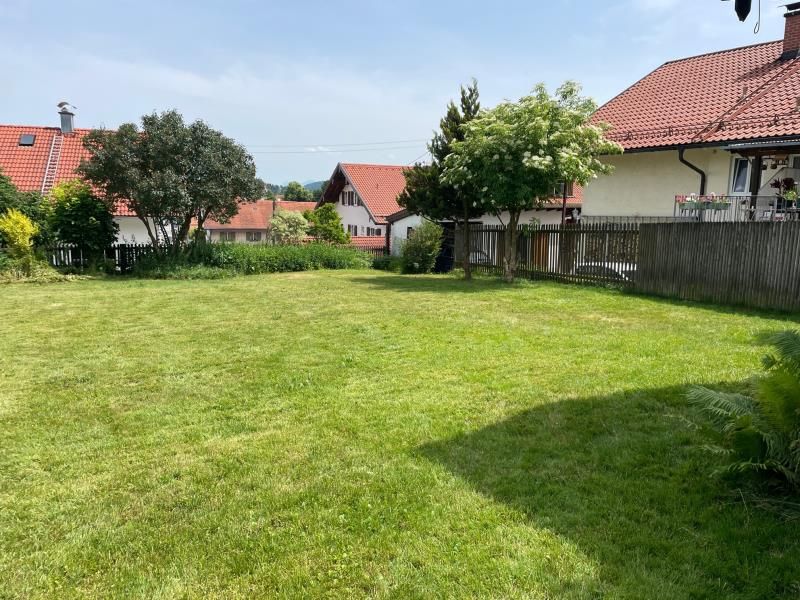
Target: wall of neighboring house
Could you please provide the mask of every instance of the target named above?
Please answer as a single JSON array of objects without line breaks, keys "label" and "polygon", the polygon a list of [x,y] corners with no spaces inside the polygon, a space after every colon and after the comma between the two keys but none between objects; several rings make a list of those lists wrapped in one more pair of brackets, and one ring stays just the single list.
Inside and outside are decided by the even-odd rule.
[{"label": "wall of neighboring house", "polygon": [[268,231],[264,230],[226,230],[220,229],[218,230],[208,230],[208,240],[214,242],[259,243],[266,243]]},{"label": "wall of neighboring house", "polygon": [[401,252],[403,243],[407,240],[409,232],[418,227],[422,223],[423,219],[420,215],[410,215],[391,224],[390,241],[390,253],[394,256],[399,256]]},{"label": "wall of neighboring house", "polygon": [[[370,235],[366,228],[380,228],[380,233],[372,235],[385,235],[386,229],[386,225],[377,223],[371,216],[369,212],[360,200],[353,187],[348,184],[343,189],[335,205],[336,209],[340,216],[345,231],[349,231],[351,235],[364,236]],[[348,199],[352,197],[353,205],[348,204]],[[358,229],[348,229],[348,226],[355,227]]]},{"label": "wall of neighboring house", "polygon": [[[117,238],[117,243],[128,244],[150,244],[151,241],[144,223],[137,217],[132,217],[126,216],[120,217],[118,216],[113,219],[119,226],[119,230]],[[154,226],[151,221],[151,227],[155,231]]]},{"label": "wall of neighboring house", "polygon": [[[659,151],[624,154],[606,159],[615,169],[611,175],[601,176],[584,188],[583,201],[583,216],[673,216],[675,196],[699,192],[700,176],[678,161],[678,151]],[[732,164],[732,154],[720,148],[688,149],[684,157],[707,173],[707,193],[729,194]]]},{"label": "wall of neighboring house", "polygon": [[[521,225],[527,225],[537,222],[542,225],[556,225],[561,223],[561,210],[531,210],[521,213],[519,223]],[[499,219],[496,215],[488,214],[474,220],[485,225],[499,225],[508,223],[508,213],[502,213]],[[571,215],[572,209],[567,208],[567,216]]]}]

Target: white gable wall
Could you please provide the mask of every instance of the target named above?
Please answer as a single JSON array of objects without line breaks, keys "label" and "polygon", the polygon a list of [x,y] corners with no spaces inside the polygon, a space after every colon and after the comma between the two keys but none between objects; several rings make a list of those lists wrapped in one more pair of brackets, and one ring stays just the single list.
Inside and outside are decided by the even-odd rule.
[{"label": "white gable wall", "polygon": [[386,224],[379,225],[371,216],[369,212],[360,200],[357,193],[354,193],[355,205],[342,204],[342,198],[346,198],[347,192],[355,192],[354,188],[349,184],[344,187],[337,201],[334,205],[341,219],[345,231],[348,231],[348,225],[358,227],[358,236],[367,236],[367,227],[381,229],[380,235],[385,235],[386,229]]}]

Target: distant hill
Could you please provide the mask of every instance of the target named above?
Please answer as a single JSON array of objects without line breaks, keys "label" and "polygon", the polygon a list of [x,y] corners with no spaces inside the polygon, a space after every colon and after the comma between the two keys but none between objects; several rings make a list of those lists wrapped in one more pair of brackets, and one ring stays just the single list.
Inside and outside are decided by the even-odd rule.
[{"label": "distant hill", "polygon": [[305,188],[311,191],[319,191],[322,187],[328,180],[323,180],[321,181],[310,181],[303,184]]}]

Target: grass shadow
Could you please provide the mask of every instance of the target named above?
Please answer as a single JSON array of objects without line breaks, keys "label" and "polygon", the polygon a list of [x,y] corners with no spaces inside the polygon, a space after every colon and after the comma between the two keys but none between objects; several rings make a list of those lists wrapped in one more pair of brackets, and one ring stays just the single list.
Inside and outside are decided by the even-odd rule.
[{"label": "grass shadow", "polygon": [[367,277],[353,277],[348,280],[353,283],[379,289],[399,292],[474,293],[496,290],[508,290],[537,283],[525,280],[519,280],[513,284],[504,283],[501,279],[484,276],[478,276],[468,281],[453,275],[414,275],[389,274]]},{"label": "grass shadow", "polygon": [[442,465],[480,493],[523,513],[536,526],[566,537],[598,562],[602,586],[611,596],[662,598],[688,597],[771,598],[794,595],[800,590],[800,561],[795,560],[800,544],[800,524],[785,522],[773,514],[753,509],[729,496],[731,487],[712,477],[707,455],[697,447],[703,440],[686,419],[685,387],[669,387],[545,404],[479,430],[418,447],[419,454]]}]

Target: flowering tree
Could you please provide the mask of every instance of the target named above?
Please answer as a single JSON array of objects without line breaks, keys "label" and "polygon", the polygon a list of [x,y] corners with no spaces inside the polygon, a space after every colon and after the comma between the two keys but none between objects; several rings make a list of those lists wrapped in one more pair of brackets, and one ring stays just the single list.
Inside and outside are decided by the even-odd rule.
[{"label": "flowering tree", "polygon": [[283,210],[279,210],[272,216],[271,225],[271,236],[275,243],[280,244],[300,244],[307,234],[308,230],[308,222],[304,216],[297,212]]},{"label": "flowering tree", "polygon": [[452,142],[452,153],[446,158],[441,180],[457,188],[466,187],[476,188],[482,192],[484,205],[499,217],[507,230],[504,239],[504,280],[513,281],[517,263],[516,240],[520,215],[523,211],[541,207],[551,199],[555,189],[564,181],[585,185],[594,177],[612,172],[612,167],[600,161],[600,156],[622,153],[622,147],[604,137],[607,126],[588,123],[597,107],[593,100],[580,95],[580,85],[567,81],[551,96],[543,84],[537,85],[532,94],[514,102],[504,102],[468,123],[464,140]]}]

